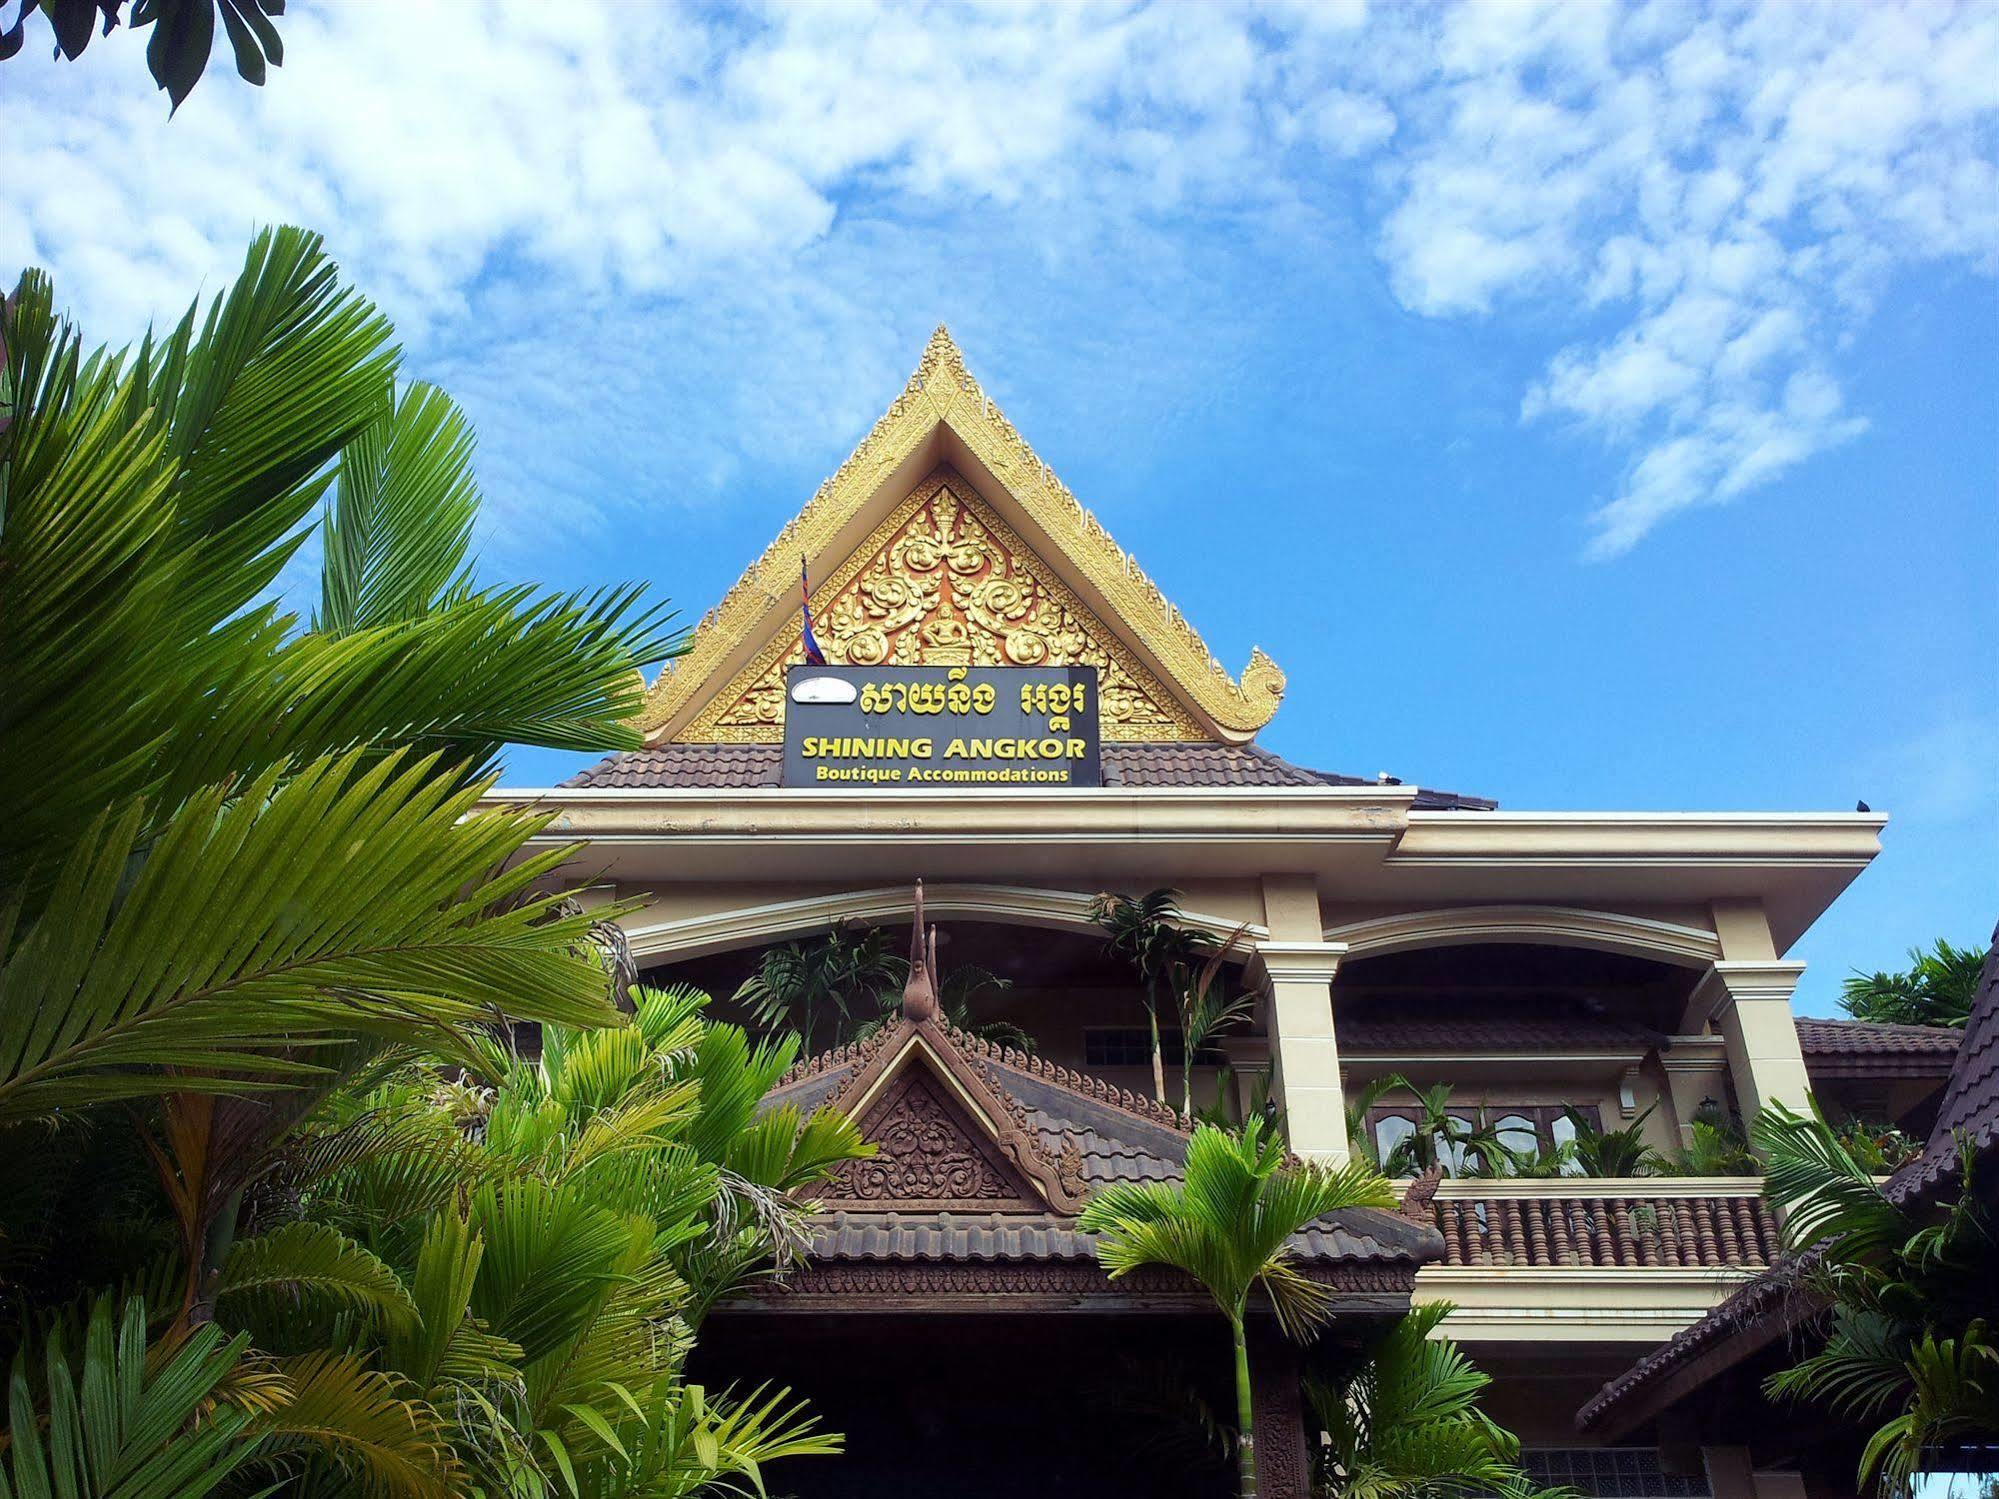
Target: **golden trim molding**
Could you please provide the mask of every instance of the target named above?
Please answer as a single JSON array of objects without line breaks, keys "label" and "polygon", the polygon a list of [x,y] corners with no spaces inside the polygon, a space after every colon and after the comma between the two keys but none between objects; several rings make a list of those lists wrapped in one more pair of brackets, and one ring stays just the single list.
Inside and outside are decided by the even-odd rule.
[{"label": "golden trim molding", "polygon": [[1257,647],[1238,681],[1227,673],[1189,622],[1030,447],[975,382],[950,336],[941,325],[933,334],[911,379],[855,450],[696,627],[685,655],[652,686],[636,723],[653,743],[689,720],[722,685],[717,678],[741,642],[769,625],[784,601],[796,595],[798,558],[819,558],[938,426],[947,427],[990,474],[1066,565],[1087,582],[1088,608],[1123,642],[1142,642],[1169,690],[1205,722],[1206,736],[1246,742],[1273,717],[1284,690],[1285,674]]},{"label": "golden trim molding", "polygon": [[[1099,667],[1102,738],[1112,741],[1202,741],[1210,737],[1121,641],[1026,545],[961,476],[946,466],[921,481],[812,596],[816,632],[831,664],[1090,665]],[[695,743],[776,743],[782,740],[785,668],[803,661],[802,643],[793,631],[780,631],[679,731],[678,740]]]}]

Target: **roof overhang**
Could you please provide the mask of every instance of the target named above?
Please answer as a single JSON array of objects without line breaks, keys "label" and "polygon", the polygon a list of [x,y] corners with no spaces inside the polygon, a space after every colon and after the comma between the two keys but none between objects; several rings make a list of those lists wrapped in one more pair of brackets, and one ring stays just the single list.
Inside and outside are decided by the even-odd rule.
[{"label": "roof overhang", "polygon": [[495,791],[486,805],[536,805],[554,817],[539,846],[582,840],[590,845],[574,866],[578,876],[640,884],[688,879],[744,881],[787,879],[901,881],[917,863],[928,878],[1085,882],[1311,874],[1325,899],[1422,906],[1482,902],[1572,902],[1584,890],[1593,905],[1702,903],[1731,897],[1761,900],[1779,951],[1788,947],[1879,853],[1884,816],[1858,813],[1462,813],[1414,811],[1412,786],[1098,789],[951,788],[935,790],[553,788]]}]

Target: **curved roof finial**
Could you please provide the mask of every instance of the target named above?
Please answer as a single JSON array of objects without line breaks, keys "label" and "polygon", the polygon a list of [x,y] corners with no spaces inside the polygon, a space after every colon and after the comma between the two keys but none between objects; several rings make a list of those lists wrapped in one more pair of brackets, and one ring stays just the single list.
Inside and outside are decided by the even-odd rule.
[{"label": "curved roof finial", "polygon": [[922,883],[919,878],[915,887],[913,923],[907,975],[902,1001],[902,1014],[911,1020],[920,1021],[936,1018],[939,1010],[934,968],[935,954],[934,930],[926,937]]}]

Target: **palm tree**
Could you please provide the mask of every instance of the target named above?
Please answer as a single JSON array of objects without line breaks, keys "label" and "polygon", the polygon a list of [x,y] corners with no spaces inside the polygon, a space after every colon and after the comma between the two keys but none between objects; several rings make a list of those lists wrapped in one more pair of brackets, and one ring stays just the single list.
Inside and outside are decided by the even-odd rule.
[{"label": "palm tree", "polygon": [[1909,949],[1910,968],[1899,973],[1854,974],[1844,981],[1840,1007],[1857,1020],[1963,1029],[1969,1015],[1987,953],[1985,949],[1960,948],[1941,938],[1928,953],[1919,948]]},{"label": "palm tree", "polygon": [[[143,1279],[149,1307],[175,1308],[172,1348],[216,1311],[244,1199],[290,1137],[362,1070],[411,1053],[476,1064],[481,1032],[510,1017],[583,1028],[620,1023],[587,940],[592,918],[534,892],[572,851],[519,855],[548,819],[535,813],[473,812],[506,742],[598,750],[634,746],[641,668],[678,648],[664,614],[631,588],[581,597],[470,581],[471,435],[448,400],[419,386],[397,395],[390,326],[336,274],[314,235],[286,228],[258,235],[233,286],[135,350],[87,352],[43,275],[29,271],[0,313],[0,1093],[0,1139],[10,1160],[89,1135],[149,1159],[173,1224],[166,1262],[119,1260],[106,1237],[100,1285]],[[0,1251],[35,1274],[6,1280],[28,1326],[91,1289],[49,1245],[67,1185],[0,1203]],[[337,1356],[259,1374],[266,1447],[288,1408],[324,1424],[338,1398],[357,1432],[385,1409],[381,1379]],[[321,607],[306,627],[273,594],[319,514],[325,548]],[[78,732],[86,703],[106,727]]]},{"label": "palm tree", "polygon": [[871,1016],[899,994],[906,962],[889,948],[884,930],[872,926],[856,931],[836,927],[816,938],[764,948],[753,971],[736,990],[734,1001],[746,1007],[758,1027],[768,1033],[787,1031],[797,1037],[801,1049],[809,1055],[822,1043],[830,1045],[850,1025],[856,1013]]},{"label": "palm tree", "polygon": [[1999,1270],[1992,1212],[1973,1185],[1974,1150],[1965,1143],[1958,1197],[1938,1214],[1920,1217],[1894,1202],[1818,1113],[1803,1117],[1775,1103],[1758,1116],[1752,1135],[1767,1159],[1766,1196],[1779,1210],[1786,1248],[1803,1257],[1795,1263],[1803,1286],[1827,1307],[1817,1350],[1764,1382],[1767,1397],[1820,1404],[1839,1419],[1873,1427],[1863,1448],[1856,1483],[1863,1492],[1878,1475],[1880,1493],[1902,1499],[1912,1493],[1917,1473],[1943,1465],[1955,1446],[1999,1440],[1999,1347],[1990,1322],[1991,1287]]},{"label": "palm tree", "polygon": [[1150,1034],[1151,1058],[1156,1101],[1164,1106],[1167,1102],[1159,1019],[1162,991],[1170,987],[1174,974],[1212,947],[1211,939],[1183,927],[1177,891],[1161,887],[1138,897],[1109,893],[1097,895],[1090,908],[1090,919],[1106,933],[1105,951],[1129,964],[1140,977]]},{"label": "palm tree", "polygon": [[[492,1044],[478,1085],[440,1085],[433,1069],[403,1066],[373,1088],[339,1098],[293,1142],[284,1182],[267,1184],[263,1203],[283,1219],[232,1246],[218,1293],[217,1320],[248,1335],[266,1369],[297,1384],[322,1376],[330,1416],[308,1441],[297,1418],[271,1428],[251,1464],[421,1493],[498,1492],[529,1498],[689,1493],[707,1483],[750,1482],[766,1461],[839,1448],[785,1391],[709,1395],[684,1380],[684,1364],[705,1308],[801,1236],[802,1195],[834,1164],[866,1152],[852,1124],[836,1111],[756,1110],[763,1093],[795,1057],[795,1041],[752,1046],[740,1030],[705,1021],[706,994],[679,988],[636,992],[634,1024],[623,1029],[544,1027],[541,1055],[529,1059]],[[367,1412],[354,1412],[356,1383],[377,1397]]]},{"label": "palm tree", "polygon": [[1435,1334],[1454,1309],[1449,1302],[1431,1302],[1414,1308],[1328,1372],[1306,1377],[1307,1406],[1322,1437],[1316,1452],[1315,1490],[1329,1499],[1412,1499],[1441,1494],[1490,1494],[1502,1499],[1560,1499],[1571,1491],[1538,1489],[1518,1467],[1519,1441],[1480,1410],[1479,1401],[1492,1379],[1473,1365],[1456,1344]]},{"label": "palm tree", "polygon": [[1234,991],[1227,962],[1236,955],[1248,926],[1244,923],[1210,951],[1197,969],[1185,961],[1177,965],[1174,977],[1181,1027],[1182,1119],[1190,1123],[1194,1117],[1192,1077],[1196,1060],[1214,1037],[1235,1026],[1247,1023],[1254,1015],[1255,995]]},{"label": "palm tree", "polygon": [[1206,1290],[1228,1323],[1233,1343],[1237,1405],[1240,1493],[1248,1499],[1256,1494],[1250,1383],[1245,1328],[1251,1293],[1261,1286],[1285,1334],[1301,1341],[1331,1315],[1331,1293],[1299,1269],[1288,1246],[1291,1238],[1314,1220],[1337,1210],[1360,1207],[1393,1208],[1397,1202],[1389,1183],[1360,1161],[1335,1167],[1287,1162],[1284,1142],[1259,1119],[1251,1119],[1237,1135],[1203,1124],[1189,1137],[1183,1182],[1121,1181],[1106,1186],[1088,1202],[1078,1222],[1081,1230],[1099,1235],[1097,1256],[1113,1280],[1148,1265],[1170,1266],[1189,1275]]},{"label": "palm tree", "polygon": [[1434,1171],[1453,1176],[1492,1176],[1510,1155],[1482,1110],[1476,1123],[1451,1110],[1452,1086],[1443,1083],[1421,1089],[1399,1073],[1375,1080],[1357,1094],[1348,1107],[1350,1138],[1361,1138],[1364,1152],[1373,1160],[1378,1148],[1365,1131],[1366,1114],[1387,1094],[1399,1090],[1414,1094],[1416,1118],[1412,1133],[1397,1142],[1377,1168],[1390,1177],[1418,1177]]},{"label": "palm tree", "polygon": [[[937,996],[940,1015],[949,1026],[992,1044],[1031,1053],[1038,1049],[1035,1039],[1018,1023],[1003,1019],[978,1020],[974,1018],[973,1005],[986,997],[1002,995],[1013,987],[1012,981],[977,964],[961,964],[939,978]],[[853,1028],[850,1038],[858,1041],[873,1035],[901,1013],[901,986],[909,969],[907,959],[896,958],[894,985],[878,994],[879,1014]]]},{"label": "palm tree", "polygon": [[1630,1178],[1653,1174],[1658,1169],[1659,1157],[1643,1139],[1643,1126],[1657,1107],[1656,1102],[1625,1127],[1604,1131],[1574,1107],[1564,1107],[1563,1114],[1575,1132],[1569,1154],[1583,1176],[1595,1178]]}]

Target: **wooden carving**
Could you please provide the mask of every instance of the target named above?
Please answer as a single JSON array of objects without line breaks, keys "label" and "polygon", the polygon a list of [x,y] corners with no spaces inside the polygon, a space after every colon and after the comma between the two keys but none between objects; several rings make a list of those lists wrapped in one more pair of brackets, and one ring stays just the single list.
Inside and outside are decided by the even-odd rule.
[{"label": "wooden carving", "polygon": [[841,1164],[820,1194],[828,1205],[892,1209],[1032,1211],[1046,1206],[1033,1188],[1012,1169],[993,1140],[965,1115],[962,1105],[948,1096],[948,1086],[923,1064],[904,1066],[859,1122],[861,1135],[877,1147],[873,1157]]}]

